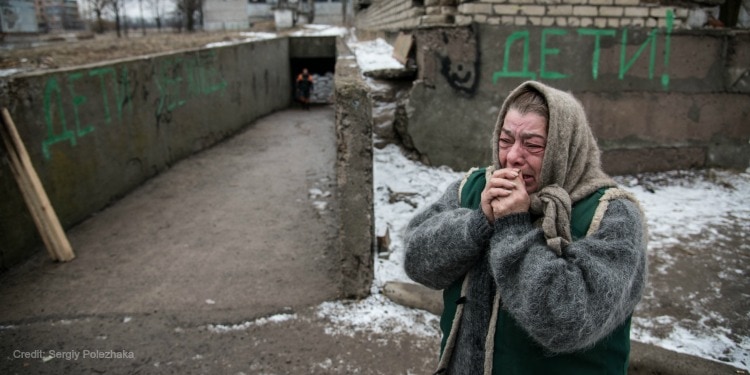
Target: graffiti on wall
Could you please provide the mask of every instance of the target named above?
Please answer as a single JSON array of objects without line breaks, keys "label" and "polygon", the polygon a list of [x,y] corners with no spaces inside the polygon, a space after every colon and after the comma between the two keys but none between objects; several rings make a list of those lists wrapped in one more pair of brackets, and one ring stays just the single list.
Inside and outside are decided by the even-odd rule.
[{"label": "graffiti on wall", "polygon": [[[665,73],[661,75],[660,80],[661,86],[666,90],[669,85],[669,76],[666,72],[669,65],[669,61],[674,14],[670,9],[667,13],[666,23],[663,38],[659,38],[660,34],[660,29],[654,29],[649,32],[645,40],[632,55],[628,55],[627,48],[629,43],[628,34],[628,29],[622,29],[618,40],[617,30],[611,29],[579,28],[575,32],[579,38],[590,38],[594,42],[591,63],[591,76],[594,80],[598,80],[601,51],[601,43],[603,38],[613,38],[620,43],[618,76],[618,80],[624,80],[628,72],[643,55],[648,48],[648,78],[653,81],[657,63],[657,43],[659,39],[663,39],[663,57],[660,61],[663,65]],[[564,74],[548,66],[548,57],[560,54],[560,48],[550,47],[550,36],[565,36],[570,33],[570,29],[546,28],[541,31],[540,39],[539,62],[539,71],[531,71],[530,66],[530,30],[522,30],[514,32],[506,38],[504,49],[502,70],[494,72],[492,78],[494,83],[503,78],[550,79],[560,79],[571,78],[571,74]],[[511,48],[519,42],[522,49],[520,65],[520,70],[512,70],[511,65]]]},{"label": "graffiti on wall", "polygon": [[[132,114],[134,110],[133,94],[134,90],[127,67],[107,66],[69,73],[62,76],[50,76],[45,83],[43,104],[46,137],[42,143],[43,156],[49,160],[51,156],[50,147],[61,142],[67,142],[74,146],[83,138],[102,126],[122,122],[125,114]],[[156,60],[154,83],[157,87],[156,112],[157,118],[186,104],[191,100],[225,90],[227,83],[217,70],[215,50],[206,50],[196,54]]]},{"label": "graffiti on wall", "polygon": [[415,44],[421,46],[416,53],[419,66],[420,79],[428,86],[433,86],[440,76],[459,94],[471,97],[476,94],[480,81],[480,56],[476,33],[473,28],[454,28],[433,32],[429,30],[415,32],[416,39]]},{"label": "graffiti on wall", "polygon": [[[44,117],[47,135],[42,144],[43,155],[46,159],[50,158],[50,146],[60,142],[68,142],[75,147],[79,139],[94,131],[95,127],[93,122],[84,122],[91,119],[81,117],[81,107],[85,106],[90,102],[89,98],[78,91],[84,82],[91,80],[98,81],[99,85],[97,93],[101,98],[100,107],[93,109],[100,113],[104,124],[111,124],[113,120],[112,113],[116,111],[117,120],[122,120],[124,109],[132,110],[132,104],[129,92],[128,68],[124,68],[118,73],[114,67],[103,67],[89,70],[70,73],[60,80],[56,75],[48,78],[45,86],[43,102],[44,110]],[[71,114],[66,108],[72,108]]]},{"label": "graffiti on wall", "polygon": [[191,99],[221,91],[227,87],[227,83],[223,78],[217,68],[216,54],[214,50],[205,50],[193,55],[186,55],[160,60],[157,66],[156,83],[159,93],[159,98],[156,111],[157,116],[183,106]]},{"label": "graffiti on wall", "polygon": [[476,93],[479,82],[479,55],[478,48],[474,34],[471,30],[464,29],[455,31],[453,37],[449,37],[444,31],[442,34],[442,41],[444,44],[438,50],[438,58],[440,62],[440,72],[452,88],[470,96]]}]

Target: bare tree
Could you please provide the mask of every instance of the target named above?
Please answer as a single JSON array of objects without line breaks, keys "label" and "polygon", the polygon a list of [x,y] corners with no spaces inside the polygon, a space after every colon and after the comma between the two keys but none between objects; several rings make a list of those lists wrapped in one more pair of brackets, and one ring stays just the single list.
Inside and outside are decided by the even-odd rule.
[{"label": "bare tree", "polygon": [[314,0],[309,0],[307,1],[308,5],[308,21],[309,25],[314,23],[315,13],[315,4]]},{"label": "bare tree", "polygon": [[155,22],[157,27],[157,30],[161,31],[161,28],[163,24],[166,13],[165,8],[166,4],[170,2],[170,0],[147,0],[147,2],[150,6],[155,18]]},{"label": "bare tree", "polygon": [[115,27],[118,39],[122,36],[122,21],[121,17],[122,7],[122,0],[108,0],[108,3],[113,14],[115,19]]},{"label": "bare tree", "polygon": [[93,28],[96,33],[104,33],[103,13],[109,5],[109,0],[87,0],[89,6],[91,10],[94,14],[96,19]]},{"label": "bare tree", "polygon": [[195,31],[195,26],[196,16],[198,19],[200,24],[202,25],[203,14],[203,10],[202,8],[203,4],[203,0],[178,0],[177,7],[179,12],[184,18],[185,29],[189,32]]},{"label": "bare tree", "polygon": [[145,21],[144,17],[143,8],[143,0],[138,0],[139,10],[140,20],[140,24],[142,31],[142,35],[146,35]]}]

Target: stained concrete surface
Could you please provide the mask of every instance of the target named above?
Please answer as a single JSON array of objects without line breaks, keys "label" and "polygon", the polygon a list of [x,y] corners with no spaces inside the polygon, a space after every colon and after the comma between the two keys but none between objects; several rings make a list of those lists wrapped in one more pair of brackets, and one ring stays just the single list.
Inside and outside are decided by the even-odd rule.
[{"label": "stained concrete surface", "polygon": [[[235,136],[210,149],[182,161],[106,209],[67,232],[78,258],[68,264],[51,263],[43,251],[0,277],[0,374],[226,374],[379,373],[386,374],[430,372],[435,354],[433,344],[414,336],[358,333],[351,337],[325,334],[329,322],[315,312],[320,302],[338,299],[340,278],[339,257],[335,248],[335,141],[333,107],[325,106],[306,111],[294,109],[279,112],[257,121]],[[214,325],[237,325],[276,314],[296,314],[296,319],[222,333],[211,330]],[[23,355],[34,356],[36,351],[80,354],[78,359],[17,358]],[[81,358],[98,351],[126,357],[121,359]],[[311,197],[311,188],[332,195]]]}]

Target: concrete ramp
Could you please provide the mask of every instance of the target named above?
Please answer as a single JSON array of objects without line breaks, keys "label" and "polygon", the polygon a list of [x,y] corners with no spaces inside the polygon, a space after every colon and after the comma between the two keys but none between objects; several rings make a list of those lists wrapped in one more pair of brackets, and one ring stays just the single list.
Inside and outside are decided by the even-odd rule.
[{"label": "concrete ramp", "polygon": [[42,251],[30,261],[2,275],[0,294],[4,306],[0,315],[0,324],[86,316],[165,313],[188,321],[232,321],[263,316],[290,308],[313,305],[337,297],[340,274],[334,242],[336,236],[333,213],[335,142],[333,109],[327,106],[308,111],[286,110],[261,119],[231,139],[180,162],[119,201],[67,232],[78,258],[67,264],[53,264]]},{"label": "concrete ramp", "polygon": [[406,333],[400,325],[381,332],[335,333],[345,328],[321,311],[321,302],[338,299],[342,284],[341,255],[336,251],[338,210],[335,187],[336,142],[333,107],[327,106],[305,111],[291,108],[260,119],[230,139],[182,161],[68,232],[78,258],[69,263],[55,264],[42,252],[0,277],[0,374],[273,374],[430,373],[434,365],[439,338]]}]

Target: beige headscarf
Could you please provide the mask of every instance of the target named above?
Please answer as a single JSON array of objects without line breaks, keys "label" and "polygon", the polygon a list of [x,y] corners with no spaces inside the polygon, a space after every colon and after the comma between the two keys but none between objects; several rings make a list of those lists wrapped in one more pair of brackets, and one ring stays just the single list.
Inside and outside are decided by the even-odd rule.
[{"label": "beige headscarf", "polygon": [[510,103],[522,92],[524,87],[530,87],[541,93],[546,99],[549,109],[548,134],[541,174],[541,189],[531,195],[531,213],[542,215],[541,225],[549,246],[559,254],[572,241],[570,229],[570,220],[572,204],[588,196],[602,187],[613,187],[617,184],[601,169],[599,149],[590,128],[582,105],[570,94],[534,81],[529,81],[523,83],[511,93],[505,101],[499,115],[492,138],[493,148],[494,168],[501,168],[498,157],[498,142],[501,128]]}]

